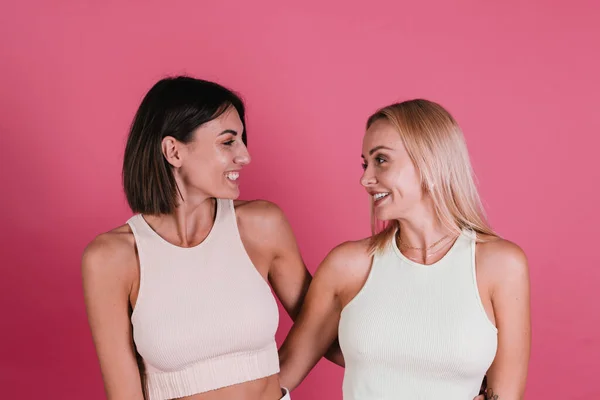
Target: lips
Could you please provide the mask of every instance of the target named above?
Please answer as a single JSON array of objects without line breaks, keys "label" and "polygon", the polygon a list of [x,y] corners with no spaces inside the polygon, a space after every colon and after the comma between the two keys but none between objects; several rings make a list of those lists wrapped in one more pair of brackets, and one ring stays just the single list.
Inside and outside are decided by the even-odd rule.
[{"label": "lips", "polygon": [[376,206],[378,205],[390,196],[390,192],[378,191],[368,191],[371,196],[373,200],[373,204]]},{"label": "lips", "polygon": [[388,196],[389,196],[390,193],[388,192],[380,192],[372,195],[374,201],[376,201]]},{"label": "lips", "polygon": [[225,175],[228,180],[236,182],[239,177],[239,172],[235,171],[237,172],[227,172]]}]

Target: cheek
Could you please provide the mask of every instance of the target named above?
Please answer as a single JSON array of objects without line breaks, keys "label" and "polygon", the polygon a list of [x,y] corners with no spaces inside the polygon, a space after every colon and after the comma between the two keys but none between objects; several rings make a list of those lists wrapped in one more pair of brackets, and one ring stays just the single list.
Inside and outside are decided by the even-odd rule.
[{"label": "cheek", "polygon": [[394,191],[405,196],[411,195],[420,190],[420,184],[418,178],[413,174],[411,170],[402,169],[398,168],[399,169],[390,169],[381,173],[379,179],[380,182]]},{"label": "cheek", "polygon": [[216,176],[223,173],[229,164],[229,158],[227,152],[219,149],[215,149],[212,151],[206,151],[200,154],[195,157],[195,161],[196,169],[203,172],[204,175],[208,178]]},{"label": "cheek", "polygon": [[219,179],[223,174],[224,169],[218,159],[214,155],[208,154],[210,155],[199,155],[182,166],[182,174],[188,183],[194,186],[201,187],[205,187],[210,186]]},{"label": "cheek", "polygon": [[231,148],[226,148],[222,149],[218,149],[216,153],[212,155],[212,164],[215,168],[219,168],[223,170],[227,169],[233,162],[234,154]]},{"label": "cheek", "polygon": [[406,181],[406,185],[408,189],[410,192],[411,197],[420,199],[422,197],[423,193],[421,181],[419,177],[415,175],[407,177]]}]

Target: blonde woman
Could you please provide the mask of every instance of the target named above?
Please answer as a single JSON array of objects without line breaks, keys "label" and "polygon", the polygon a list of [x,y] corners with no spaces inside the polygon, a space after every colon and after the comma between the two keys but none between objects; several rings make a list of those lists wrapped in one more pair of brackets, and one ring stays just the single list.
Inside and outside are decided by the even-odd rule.
[{"label": "blonde woman", "polygon": [[346,366],[343,385],[344,400],[440,399],[451,400],[470,400],[478,395],[482,380],[486,375],[487,387],[485,398],[499,400],[523,399],[530,351],[529,279],[526,257],[518,246],[499,237],[487,223],[473,178],[467,150],[461,130],[451,115],[438,104],[424,100],[412,100],[382,108],[369,118],[362,151],[364,173],[360,181],[372,199],[373,226],[384,225],[369,238],[341,244],[330,252],[317,271],[299,317],[280,350],[281,384],[291,390],[295,388],[326,351],[338,334]]}]

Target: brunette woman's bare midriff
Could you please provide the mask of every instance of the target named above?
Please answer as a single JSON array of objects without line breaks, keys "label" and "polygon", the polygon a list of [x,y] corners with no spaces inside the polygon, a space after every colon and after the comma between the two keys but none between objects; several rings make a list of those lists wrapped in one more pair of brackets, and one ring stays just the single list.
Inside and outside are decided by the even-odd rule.
[{"label": "brunette woman's bare midriff", "polygon": [[280,400],[283,396],[279,383],[278,374],[252,381],[242,383],[207,392],[181,398],[177,400]]}]

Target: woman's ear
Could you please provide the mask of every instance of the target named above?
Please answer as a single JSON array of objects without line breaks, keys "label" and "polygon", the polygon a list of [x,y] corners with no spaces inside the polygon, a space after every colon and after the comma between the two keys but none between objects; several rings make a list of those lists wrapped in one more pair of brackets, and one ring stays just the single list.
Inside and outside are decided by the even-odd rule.
[{"label": "woman's ear", "polygon": [[176,168],[181,167],[182,163],[182,144],[174,138],[170,136],[166,136],[161,143],[161,148],[163,155],[169,164]]}]

